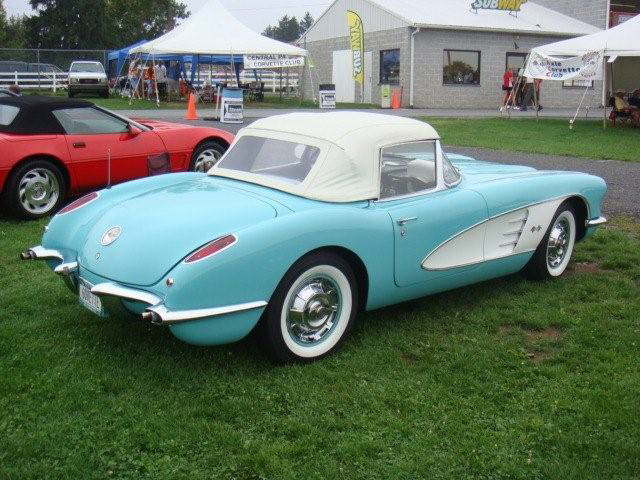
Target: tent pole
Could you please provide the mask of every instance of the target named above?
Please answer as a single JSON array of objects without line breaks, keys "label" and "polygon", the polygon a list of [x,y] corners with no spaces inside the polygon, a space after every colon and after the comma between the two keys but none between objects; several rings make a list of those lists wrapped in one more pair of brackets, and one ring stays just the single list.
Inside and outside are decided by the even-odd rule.
[{"label": "tent pole", "polygon": [[156,72],[155,55],[155,54],[152,55],[153,71],[153,80],[155,88],[155,92],[157,108],[161,107],[160,106],[160,103],[157,78]]},{"label": "tent pole", "polygon": [[536,121],[539,122],[539,112],[538,91],[538,87],[536,84],[536,80],[538,79],[534,79],[533,87],[534,91],[534,107],[536,111]]}]

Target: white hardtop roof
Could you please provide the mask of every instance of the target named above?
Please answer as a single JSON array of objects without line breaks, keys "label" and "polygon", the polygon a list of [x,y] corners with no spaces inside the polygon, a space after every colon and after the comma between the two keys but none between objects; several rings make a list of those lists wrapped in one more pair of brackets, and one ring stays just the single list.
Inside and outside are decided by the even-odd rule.
[{"label": "white hardtop roof", "polygon": [[[508,32],[564,36],[569,37],[594,33],[601,29],[530,1],[522,5],[521,11],[512,13],[501,10],[479,10],[475,11],[470,8],[472,0],[365,0],[410,26],[437,29]],[[335,0],[325,13],[329,11],[334,5],[343,0]]]},{"label": "white hardtop roof", "polygon": [[623,23],[613,28],[589,35],[541,46],[533,50],[551,56],[578,56],[595,51],[603,51],[605,56],[640,56],[640,14]]},{"label": "white hardtop roof", "polygon": [[202,7],[174,29],[160,37],[131,49],[130,53],[165,54],[242,55],[246,54],[264,55],[307,56],[306,50],[289,44],[277,41],[259,34],[243,24],[224,8],[218,0],[208,0]]},{"label": "white hardtop roof", "polygon": [[222,168],[224,158],[210,170],[209,174],[255,183],[314,200],[342,203],[378,199],[380,191],[380,149],[385,146],[403,143],[439,139],[437,132],[427,123],[406,117],[360,112],[328,112],[324,113],[296,113],[274,116],[258,120],[238,133],[235,143],[245,136],[257,136],[316,146],[321,150],[320,156],[304,182],[297,184],[286,183],[270,177]]},{"label": "white hardtop roof", "polygon": [[[420,139],[438,139],[439,135],[429,124],[412,118],[393,115],[352,111],[332,111],[328,112],[300,112],[273,116],[260,119],[252,123],[248,128],[252,130],[266,130],[283,132],[321,139],[335,144],[341,148],[349,149],[351,145],[360,141],[363,137],[370,141],[370,135],[366,132],[373,127],[382,127],[386,129],[405,129],[409,127],[420,130]],[[386,138],[387,134],[380,130],[380,138]]]}]

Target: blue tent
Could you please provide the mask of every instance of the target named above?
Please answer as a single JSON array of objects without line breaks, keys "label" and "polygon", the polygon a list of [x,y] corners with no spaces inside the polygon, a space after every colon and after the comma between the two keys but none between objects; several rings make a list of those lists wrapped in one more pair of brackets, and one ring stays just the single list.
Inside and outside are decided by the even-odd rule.
[{"label": "blue tent", "polygon": [[[201,64],[226,65],[231,65],[232,61],[231,55],[170,55],[166,54],[162,55],[149,56],[148,59],[152,59],[157,62],[172,61],[176,61],[181,63],[182,69],[185,63],[190,63],[195,67],[191,69],[192,73],[192,80],[197,70],[197,66]],[[112,61],[116,61],[114,70],[109,69],[110,76],[119,76],[129,56],[132,49],[147,42],[146,40],[142,40],[134,44],[118,50],[109,51],[107,56],[110,67]],[[234,68],[237,76],[242,67],[243,61],[243,57],[238,55],[233,57]],[[146,61],[145,53],[140,56]]]}]

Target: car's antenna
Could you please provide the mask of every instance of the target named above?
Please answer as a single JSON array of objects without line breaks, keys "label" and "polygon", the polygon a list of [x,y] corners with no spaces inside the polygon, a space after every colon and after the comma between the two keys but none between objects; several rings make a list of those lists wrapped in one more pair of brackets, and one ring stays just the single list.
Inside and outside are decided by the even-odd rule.
[{"label": "car's antenna", "polygon": [[109,147],[107,151],[108,155],[108,171],[107,188],[110,188],[111,186],[111,150]]}]

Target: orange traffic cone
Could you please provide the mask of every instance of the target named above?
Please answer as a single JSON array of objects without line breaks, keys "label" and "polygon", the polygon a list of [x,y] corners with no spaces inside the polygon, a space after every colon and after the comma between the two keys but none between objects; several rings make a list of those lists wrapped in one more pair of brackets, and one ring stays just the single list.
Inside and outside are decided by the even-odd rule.
[{"label": "orange traffic cone", "polygon": [[399,89],[395,89],[392,94],[391,104],[391,108],[394,109],[400,109],[401,107],[401,100],[400,91]]},{"label": "orange traffic cone", "polygon": [[194,93],[190,93],[187,111],[185,117],[186,120],[198,120],[198,117],[196,109],[196,98]]}]

